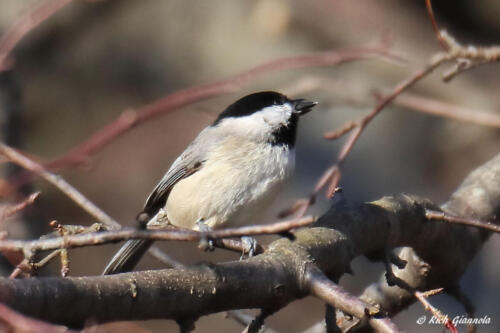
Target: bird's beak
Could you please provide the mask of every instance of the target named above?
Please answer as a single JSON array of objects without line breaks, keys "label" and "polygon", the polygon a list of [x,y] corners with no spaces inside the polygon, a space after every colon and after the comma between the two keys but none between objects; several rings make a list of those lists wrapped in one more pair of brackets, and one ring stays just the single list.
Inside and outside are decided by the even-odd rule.
[{"label": "bird's beak", "polygon": [[293,109],[294,107],[293,113],[299,115],[303,115],[307,113],[312,110],[313,107],[318,104],[317,102],[313,102],[303,99],[292,100]]}]

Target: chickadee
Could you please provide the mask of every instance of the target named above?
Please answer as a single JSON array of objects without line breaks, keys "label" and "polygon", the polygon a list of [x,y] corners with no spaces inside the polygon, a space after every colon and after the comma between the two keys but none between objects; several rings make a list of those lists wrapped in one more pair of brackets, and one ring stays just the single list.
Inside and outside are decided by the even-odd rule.
[{"label": "chickadee", "polygon": [[[167,223],[179,227],[202,231],[222,227],[246,225],[256,220],[257,216],[265,210],[276,196],[283,184],[292,174],[295,166],[295,154],[294,147],[299,116],[308,113],[317,103],[301,99],[292,100],[277,92],[258,92],[244,97],[227,107],[210,126],[201,131],[197,137],[175,161],[147,199],[143,211],[137,218],[148,226]],[[105,269],[103,274],[114,274],[132,270],[145,252],[152,244],[152,240],[130,240],[117,252]]]}]

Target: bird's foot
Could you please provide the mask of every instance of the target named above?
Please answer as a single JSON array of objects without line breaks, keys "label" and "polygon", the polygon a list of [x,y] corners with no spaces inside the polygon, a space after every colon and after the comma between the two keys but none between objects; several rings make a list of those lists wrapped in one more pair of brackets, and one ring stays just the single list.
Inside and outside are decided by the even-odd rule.
[{"label": "bird's foot", "polygon": [[242,235],[241,240],[243,247],[242,256],[241,254],[240,260],[244,259],[245,255],[246,254],[247,254],[249,258],[253,256],[254,256],[255,253],[258,245],[256,239],[252,237],[248,236],[243,236]]},{"label": "bird's foot", "polygon": [[[198,247],[206,252],[211,252],[215,250],[215,245],[213,240],[206,237],[202,237],[199,242],[199,243]],[[204,219],[201,219],[196,222],[196,229],[201,232],[209,232],[213,230],[206,224]]]}]

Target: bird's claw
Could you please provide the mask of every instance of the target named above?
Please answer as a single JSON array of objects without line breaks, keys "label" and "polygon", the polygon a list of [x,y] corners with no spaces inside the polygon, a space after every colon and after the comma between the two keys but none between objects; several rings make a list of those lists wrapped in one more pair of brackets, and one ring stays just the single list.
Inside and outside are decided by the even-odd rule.
[{"label": "bird's claw", "polygon": [[[212,252],[216,249],[215,248],[214,240],[210,239],[206,237],[202,237],[199,242],[199,243],[198,247],[206,252]],[[196,228],[201,232],[210,232],[212,229],[206,224],[204,219],[201,219],[196,222]]]},{"label": "bird's claw", "polygon": [[257,246],[257,242],[255,238],[247,236],[244,236],[240,238],[243,246],[242,256],[241,254],[240,260],[244,259],[245,255],[246,254],[247,254],[249,258],[254,256],[256,252]]},{"label": "bird's claw", "polygon": [[205,237],[200,239],[198,247],[201,249],[206,252],[213,252],[215,249],[214,241]]}]

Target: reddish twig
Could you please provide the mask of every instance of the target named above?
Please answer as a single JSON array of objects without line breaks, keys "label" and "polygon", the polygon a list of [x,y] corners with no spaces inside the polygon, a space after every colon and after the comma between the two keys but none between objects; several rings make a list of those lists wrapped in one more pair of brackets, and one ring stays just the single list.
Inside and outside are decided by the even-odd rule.
[{"label": "reddish twig", "polygon": [[316,217],[306,217],[265,225],[243,226],[245,227],[223,229],[206,232],[200,232],[191,230],[172,228],[165,230],[146,230],[129,228],[125,229],[105,231],[91,233],[67,235],[60,237],[55,237],[29,241],[21,240],[0,240],[0,250],[15,251],[21,251],[28,253],[65,248],[73,248],[100,245],[133,239],[167,240],[180,241],[198,241],[206,239],[214,239],[234,237],[249,236],[272,234],[278,234],[298,228],[307,226],[315,222]]},{"label": "reddish twig", "polygon": [[1,222],[15,214],[23,210],[28,206],[34,203],[35,200],[39,197],[40,193],[41,192],[36,192],[30,195],[30,196],[20,203],[16,204],[3,208],[0,212],[0,222]]},{"label": "reddish twig", "polygon": [[455,120],[477,125],[500,128],[500,115],[492,112],[488,112],[480,110],[470,109],[449,103],[436,100],[430,98],[412,94],[405,93],[398,96],[394,103],[396,105],[408,108],[416,111],[439,116]]},{"label": "reddish twig", "polygon": [[32,268],[30,264],[28,259],[25,258],[18,264],[16,266],[13,270],[9,276],[10,279],[12,279],[16,278],[23,273],[28,272],[28,276],[29,275],[31,274]]},{"label": "reddish twig", "polygon": [[306,212],[309,207],[314,204],[315,198],[316,200],[316,196],[313,192],[307,199],[299,199],[290,207],[283,210],[278,213],[278,218],[283,218],[296,214],[297,217],[303,216]]},{"label": "reddish twig", "polygon": [[430,220],[437,220],[469,226],[484,229],[498,233],[500,233],[500,226],[490,222],[486,222],[472,219],[464,218],[450,215],[444,212],[431,210],[426,210],[425,213],[426,218]]},{"label": "reddish twig", "polygon": [[348,62],[376,57],[381,57],[385,59],[400,59],[383,48],[379,47],[364,47],[337,51],[329,51],[275,59],[239,74],[222,80],[177,91],[153,103],[139,109],[126,111],[114,121],[110,123],[62,156],[51,161],[44,166],[52,170],[77,165],[88,160],[89,156],[97,151],[124,133],[130,128],[160,115],[166,114],[182,107],[204,99],[236,91],[257,77],[273,71],[294,69],[308,67],[332,66]]},{"label": "reddish twig", "polygon": [[[399,95],[391,104],[403,107],[410,110],[454,120],[477,125],[500,128],[500,115],[497,111],[476,109],[470,108],[439,100],[426,96],[406,92]],[[358,82],[355,84],[346,82],[345,80],[339,81],[326,77],[309,76],[299,80],[291,86],[285,89],[295,92],[293,94],[301,94],[320,89],[334,94],[351,104],[363,106],[367,104],[367,98],[371,92],[377,99],[384,95],[378,92],[373,93],[374,90],[365,85]],[[348,121],[340,129],[325,133],[324,137],[329,140],[338,139],[351,131],[356,126],[356,122],[352,121]]]},{"label": "reddish twig", "polygon": [[0,153],[6,157],[12,162],[20,166],[41,177],[53,185],[65,194],[88,213],[102,223],[109,229],[118,229],[122,226],[89,200],[86,197],[70,184],[65,181],[62,177],[49,172],[41,165],[37,163],[13,149],[2,143],[0,143]]},{"label": "reddish twig", "polygon": [[431,0],[426,0],[426,6],[429,17],[434,31],[437,39],[439,42],[441,46],[445,51],[449,51],[449,46],[444,39],[441,34],[436,20],[433,11],[432,7]]},{"label": "reddish twig", "polygon": [[375,316],[382,316],[381,312],[379,308],[363,301],[359,298],[350,294],[341,287],[326,277],[323,272],[313,265],[308,265],[305,280],[309,288],[310,294],[322,300],[345,313],[352,315],[360,319],[367,317],[371,327],[378,332],[400,332],[391,320],[387,318],[375,318]]},{"label": "reddish twig", "polygon": [[[460,50],[451,49],[450,53],[439,53],[432,57],[430,61],[423,69],[419,70],[396,86],[389,94],[381,98],[373,110],[368,114],[357,122],[357,126],[351,134],[342,148],[337,158],[336,166],[340,168],[345,159],[350,152],[365,128],[371,121],[377,115],[388,105],[394,101],[399,95],[411,87],[416,83],[429,74],[442,64],[448,61],[455,60],[469,53],[466,50],[461,48]],[[330,187],[334,187],[338,185],[332,183]],[[330,198],[333,193],[331,192],[327,194]]]},{"label": "reddish twig", "polygon": [[[447,287],[445,291],[446,293],[454,298],[461,304],[462,304],[466,312],[468,318],[475,318],[475,306],[469,297],[464,293],[459,285],[456,285],[451,287]],[[470,321],[467,325],[466,333],[475,333],[477,329],[476,323]]]},{"label": "reddish twig", "polygon": [[[6,157],[12,162],[17,164],[37,175],[43,178],[57,188],[71,199],[84,210],[100,222],[105,225],[107,229],[116,230],[121,228],[121,225],[93,203],[75,188],[61,177],[57,175],[50,173],[39,164],[4,144],[0,142],[0,154]],[[161,255],[159,249],[153,247],[149,249],[148,253],[158,260],[162,262],[166,261],[167,255]],[[171,266],[175,266],[175,263],[170,262]]]},{"label": "reddish twig", "polygon": [[[327,197],[333,197],[341,176],[340,170],[346,158],[353,148],[355,144],[368,124],[388,105],[400,94],[412,86],[421,79],[434,70],[443,63],[449,60],[449,56],[441,53],[432,58],[428,65],[400,83],[387,95],[380,99],[372,111],[359,120],[347,126],[343,126],[344,129],[348,127],[353,130],[337,156],[336,162],[324,172],[316,184],[310,197],[315,198],[324,187],[328,185]],[[300,211],[305,213],[314,200],[309,199],[307,202],[302,201],[294,206],[294,210],[289,209],[281,214]],[[343,132],[348,133],[344,130],[332,134],[338,137],[338,133]]]},{"label": "reddish twig", "polygon": [[394,87],[391,93],[380,99],[379,101],[372,111],[357,122],[356,129],[351,134],[347,141],[343,146],[338,156],[336,164],[340,167],[365,128],[371,121],[376,116],[400,94],[412,86],[421,79],[430,73],[447,60],[447,57],[443,55],[438,55],[440,56],[433,57],[429,64],[406,79]]},{"label": "reddish twig", "polygon": [[46,256],[38,262],[30,263],[28,259],[23,259],[15,268],[9,276],[10,279],[17,278],[22,272],[24,275],[31,276],[34,271],[43,267],[48,264],[51,260],[60,255],[62,249],[58,249],[53,251]]},{"label": "reddish twig", "polygon": [[324,134],[324,138],[330,140],[334,140],[339,138],[343,136],[348,133],[356,127],[357,127],[357,124],[353,121],[348,121],[343,127],[337,130],[330,132],[328,132]]},{"label": "reddish twig", "polygon": [[0,71],[6,70],[10,67],[8,59],[12,51],[26,35],[66,5],[74,0],[46,0],[37,6],[31,9],[25,14],[15,21],[13,25],[4,33],[0,39]]},{"label": "reddish twig", "polygon": [[441,36],[449,46],[448,56],[450,60],[454,60],[454,66],[443,74],[443,79],[446,83],[457,75],[465,71],[488,63],[500,61],[500,46],[480,47],[474,46],[472,45],[464,46],[459,43],[450,35],[445,31],[441,31]]},{"label": "reddish twig", "polygon": [[439,293],[444,289],[440,288],[438,289],[432,290],[425,292],[420,292],[416,290],[414,294],[418,301],[423,305],[425,310],[429,311],[439,322],[444,324],[445,328],[449,330],[453,333],[459,333],[456,327],[448,316],[443,314],[436,308],[429,303],[427,299],[429,297]]},{"label": "reddish twig", "polygon": [[[456,65],[443,76],[443,80],[447,81],[462,72],[477,66],[492,62],[500,61],[500,47],[497,46],[487,47],[462,46],[446,33],[442,33],[441,36],[448,46],[447,52],[441,52],[434,55],[426,66],[398,84],[390,93],[380,98],[373,110],[358,121],[346,125],[339,131],[326,134],[333,138],[337,138],[342,134],[351,133],[342,147],[335,163],[325,171],[316,184],[313,192],[308,200],[301,199],[294,204],[292,208],[287,210],[282,213],[291,213],[299,211],[303,214],[305,213],[320,191],[329,183],[327,197],[332,198],[338,185],[341,176],[340,169],[343,163],[366,127],[385,107],[391,103],[401,94],[444,63],[454,61]],[[463,59],[469,60],[467,66],[462,66]]]}]

